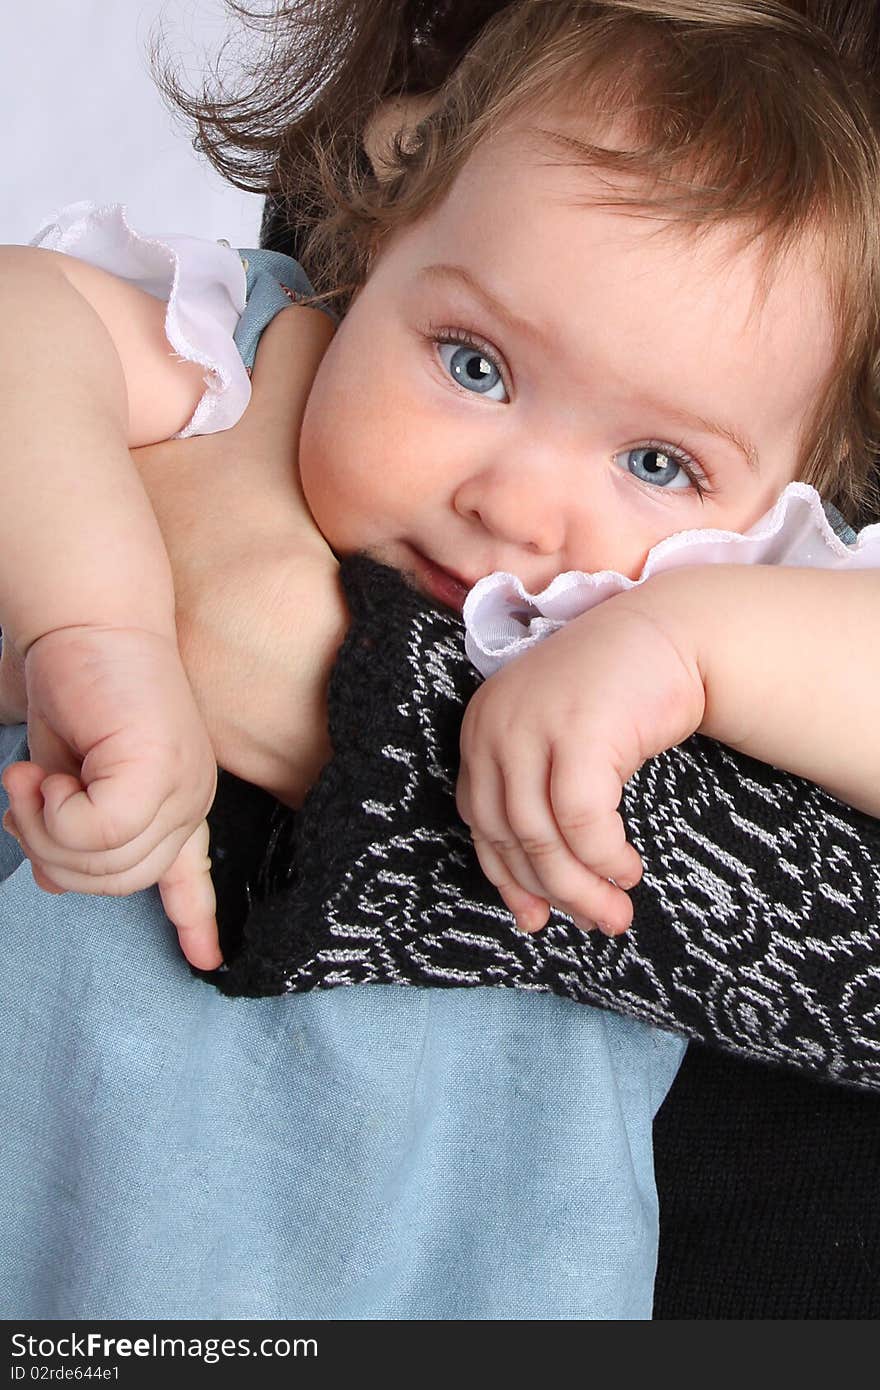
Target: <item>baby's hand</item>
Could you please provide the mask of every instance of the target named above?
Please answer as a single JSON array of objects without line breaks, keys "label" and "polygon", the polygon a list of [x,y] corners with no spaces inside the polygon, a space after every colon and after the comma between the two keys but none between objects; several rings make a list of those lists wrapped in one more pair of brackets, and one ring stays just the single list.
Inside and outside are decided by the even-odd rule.
[{"label": "baby's hand", "polygon": [[31,762],[12,765],[2,774],[11,807],[3,821],[31,861],[35,880],[44,890],[124,895],[157,883],[166,913],[176,927],[184,955],[196,967],[209,969],[221,964],[205,817],[214,796],[216,769],[212,750],[173,641],[143,630],[80,627],[49,633],[31,645],[25,661]]},{"label": "baby's hand", "polygon": [[640,589],[606,600],[492,675],[474,695],[465,713],[461,736],[462,761],[457,790],[458,811],[470,828],[482,868],[524,930],[537,930],[547,924],[550,904],[573,917],[578,926],[616,936],[632,922],[632,905],[626,893],[641,877],[641,859],[627,839],[618,808],[624,784],[646,759],[682,741],[697,729],[704,715],[705,693],[696,660],[681,632],[666,631],[662,617],[643,603]]}]

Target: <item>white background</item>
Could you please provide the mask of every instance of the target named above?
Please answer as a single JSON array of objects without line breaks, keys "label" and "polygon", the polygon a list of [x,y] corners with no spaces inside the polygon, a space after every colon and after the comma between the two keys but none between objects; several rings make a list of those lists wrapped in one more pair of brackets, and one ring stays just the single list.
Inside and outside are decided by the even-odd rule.
[{"label": "white background", "polygon": [[152,25],[162,15],[173,51],[180,52],[190,72],[200,52],[217,52],[229,22],[221,0],[0,0],[0,96],[2,155],[0,178],[0,242],[28,242],[45,216],[68,201],[125,202],[133,225],[144,231],[177,231],[229,240],[234,245],[256,245],[262,200],[226,185],[189,147],[190,133],[176,126],[152,85],[145,54]]}]

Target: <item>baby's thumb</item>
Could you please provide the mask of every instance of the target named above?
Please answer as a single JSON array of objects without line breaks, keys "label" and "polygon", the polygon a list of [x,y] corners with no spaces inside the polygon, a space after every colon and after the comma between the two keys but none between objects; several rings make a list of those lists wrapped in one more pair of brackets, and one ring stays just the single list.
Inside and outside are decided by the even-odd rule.
[{"label": "baby's thumb", "polygon": [[81,762],[66,742],[60,738],[45,720],[38,715],[30,714],[28,722],[28,744],[31,762],[40,766],[47,776],[58,773],[67,774],[80,781]]},{"label": "baby's thumb", "polygon": [[174,862],[157,883],[165,912],[177,930],[180,946],[187,960],[197,969],[214,970],[222,964],[216,917],[216,898],[210,874],[208,822],[203,821],[185,843]]}]

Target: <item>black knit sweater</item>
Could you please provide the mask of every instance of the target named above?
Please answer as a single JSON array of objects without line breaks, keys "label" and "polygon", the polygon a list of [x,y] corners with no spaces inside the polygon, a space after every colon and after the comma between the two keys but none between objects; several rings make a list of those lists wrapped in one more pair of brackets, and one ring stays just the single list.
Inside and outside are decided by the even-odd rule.
[{"label": "black knit sweater", "polygon": [[[232,871],[247,883],[247,899],[223,894],[224,947],[229,968],[213,977],[226,994],[278,994],[361,982],[463,987],[486,984],[545,991],[622,1011],[742,1055],[786,1064],[819,1076],[880,1089],[880,824],[809,785],[698,736],[647,763],[626,787],[622,809],[630,837],[644,859],[644,879],[633,892],[635,919],[630,933],[615,939],[579,931],[557,913],[538,936],[520,935],[492,885],[484,877],[454,803],[459,728],[465,703],[481,679],[464,656],[461,623],[453,614],[434,608],[391,570],[357,556],[341,566],[352,621],[330,681],[329,720],[334,754],[298,815],[272,806],[249,863]],[[230,863],[237,833],[233,823],[240,793],[226,786],[213,816],[215,860]]]},{"label": "black knit sweater", "polygon": [[646,764],[624,789],[623,818],[645,865],[631,932],[615,940],[580,933],[556,915],[544,933],[524,938],[482,874],[453,801],[462,708],[480,680],[464,657],[461,623],[420,598],[396,573],[358,557],[342,562],[342,577],[353,620],[330,679],[329,716],[334,755],[297,815],[255,789],[224,776],[211,823],[227,970],[210,978],[229,994],[264,994],[369,982],[461,987],[482,984],[542,990],[625,1012],[711,1044],[691,1050],[654,1127],[662,1231],[655,1315],[662,1318],[870,1317],[880,1315],[880,1234],[875,1195],[880,1153],[880,825],[813,786],[697,736]]},{"label": "black knit sweater", "polygon": [[654,1126],[655,1166],[660,1215],[660,1244],[653,1316],[663,1319],[867,1319],[880,1317],[880,1225],[877,1190],[880,1167],[880,1095],[822,1083],[792,1073],[696,1046],[691,1047]]}]

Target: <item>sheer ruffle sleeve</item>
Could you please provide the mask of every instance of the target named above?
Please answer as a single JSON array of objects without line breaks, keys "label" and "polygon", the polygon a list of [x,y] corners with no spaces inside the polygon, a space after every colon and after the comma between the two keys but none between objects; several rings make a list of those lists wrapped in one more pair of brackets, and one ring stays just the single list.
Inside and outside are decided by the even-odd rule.
[{"label": "sheer ruffle sleeve", "polygon": [[[276,314],[292,304],[310,303],[315,293],[300,264],[282,253],[258,249],[235,250],[226,243],[180,234],[143,234],[130,226],[123,205],[98,206],[86,201],[66,206],[46,220],[30,244],[75,257],[135,285],[166,304],[165,333],[173,353],[204,368],[205,389],[189,422],[176,438],[219,432],[238,423],[250,399],[250,374],[261,333]],[[334,313],[322,302],[311,306],[335,319]]]},{"label": "sheer ruffle sleeve", "polygon": [[144,235],[130,227],[124,206],[117,204],[101,206],[84,201],[69,205],[48,217],[30,244],[73,256],[126,280],[167,304],[165,327],[170,347],[182,358],[205,367],[205,390],[190,421],[177,437],[217,432],[235,425],[249,402],[250,392],[249,378],[233,337],[246,304],[246,273],[239,253],[223,243],[177,234]]},{"label": "sheer ruffle sleeve", "polygon": [[548,587],[536,595],[529,593],[515,576],[501,571],[480,580],[465,601],[466,646],[469,657],[485,677],[574,618],[614,595],[640,585],[652,576],[668,570],[708,564],[781,565],[833,569],[880,568],[880,524],[874,524],[856,534],[841,517],[811,486],[796,482],[788,485],[772,508],[746,533],[708,529],[684,531],[668,537],[651,549],[639,577],[633,580],[615,571],[585,572],[569,571],[556,576]]}]

